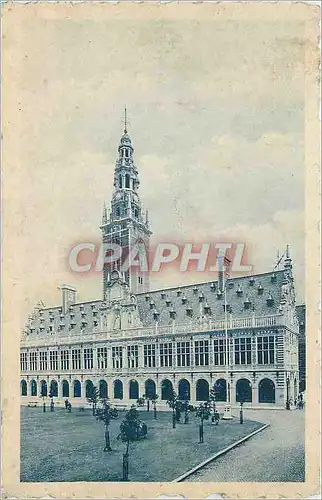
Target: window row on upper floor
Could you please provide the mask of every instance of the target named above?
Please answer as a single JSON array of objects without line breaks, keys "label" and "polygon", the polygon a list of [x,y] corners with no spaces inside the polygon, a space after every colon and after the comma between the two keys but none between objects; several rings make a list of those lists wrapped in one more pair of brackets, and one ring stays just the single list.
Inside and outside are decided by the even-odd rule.
[{"label": "window row on upper floor", "polygon": [[210,365],[221,366],[226,365],[226,355],[229,351],[229,361],[235,365],[272,364],[276,363],[276,353],[277,349],[275,336],[256,337],[256,342],[252,344],[252,337],[234,338],[232,343],[228,341],[226,346],[226,338],[213,339],[212,345],[208,339],[195,341],[167,342],[148,344],[143,345],[113,346],[110,350],[106,347],[88,348],[55,349],[25,352],[20,353],[21,371],[31,371],[84,370],[112,368],[116,369],[145,367],[149,368],[162,367],[171,367],[206,366]]}]

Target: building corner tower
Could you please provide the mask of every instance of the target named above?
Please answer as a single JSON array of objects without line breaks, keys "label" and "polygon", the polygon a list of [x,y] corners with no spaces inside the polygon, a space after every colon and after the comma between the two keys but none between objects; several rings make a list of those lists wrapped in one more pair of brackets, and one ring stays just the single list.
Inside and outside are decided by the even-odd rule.
[{"label": "building corner tower", "polygon": [[[124,262],[124,258],[135,244],[144,244],[147,258],[148,258],[150,232],[147,211],[144,212],[138,192],[139,184],[140,186],[138,171],[135,165],[133,156],[134,150],[131,139],[127,130],[127,125],[126,108],[125,110],[125,123],[124,132],[120,140],[114,174],[114,188],[109,213],[107,212],[106,205],[104,204],[101,228],[103,244],[115,243],[122,247],[122,259],[113,264],[105,264],[103,271],[103,296],[105,299],[107,286],[110,280],[111,267],[116,268],[121,271],[121,260]],[[149,288],[149,275],[148,271],[141,270],[139,266],[133,266],[128,270],[124,270],[123,277],[128,284],[132,293],[148,292]]]}]

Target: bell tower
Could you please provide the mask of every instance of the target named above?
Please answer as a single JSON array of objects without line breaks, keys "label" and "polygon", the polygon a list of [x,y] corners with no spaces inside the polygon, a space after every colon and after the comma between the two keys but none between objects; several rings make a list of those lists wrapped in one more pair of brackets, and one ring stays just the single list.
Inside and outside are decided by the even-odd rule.
[{"label": "bell tower", "polygon": [[[144,212],[138,192],[140,183],[138,173],[133,156],[134,150],[131,139],[127,130],[127,111],[125,107],[124,132],[120,140],[114,174],[114,188],[109,213],[104,204],[101,228],[103,244],[116,243],[122,247],[122,258],[117,262],[113,264],[105,264],[103,272],[103,296],[105,297],[112,270],[116,268],[120,271],[122,270],[122,264],[131,249],[137,244],[144,245],[146,254],[148,258],[149,240],[151,233],[149,226],[147,211]],[[141,270],[139,266],[133,266],[126,270],[125,269],[123,277],[125,282],[129,285],[130,289],[133,294],[149,291],[149,278],[148,271]]]}]

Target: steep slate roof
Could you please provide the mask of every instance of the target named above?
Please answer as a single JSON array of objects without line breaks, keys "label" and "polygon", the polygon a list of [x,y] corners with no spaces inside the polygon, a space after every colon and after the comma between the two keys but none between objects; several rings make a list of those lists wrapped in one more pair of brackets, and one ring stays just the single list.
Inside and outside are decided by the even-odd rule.
[{"label": "steep slate roof", "polygon": [[[159,314],[158,321],[159,325],[169,325],[171,317],[170,311],[175,311],[176,323],[188,323],[192,319],[196,319],[202,314],[208,313],[210,317],[216,320],[224,319],[224,297],[218,293],[218,281],[208,282],[152,291],[136,295],[139,313],[143,326],[155,325],[154,314],[156,310]],[[254,313],[257,317],[277,314],[279,310],[281,297],[281,287],[284,276],[284,270],[250,276],[227,279],[227,304],[234,318],[245,318],[250,316]],[[29,338],[50,337],[50,326],[57,336],[78,334],[82,326],[84,334],[100,329],[100,308],[102,300],[75,303],[66,314],[62,314],[62,307],[40,308],[30,322]],[[192,308],[192,317],[187,316],[187,307]],[[268,303],[267,298],[273,299]],[[244,302],[248,303],[247,308]],[[207,310],[203,309],[208,306]]]},{"label": "steep slate roof", "polygon": [[[188,306],[192,308],[192,319],[196,319],[203,310],[204,306],[208,305],[211,317],[215,319],[224,319],[224,296],[217,296],[218,286],[218,281],[209,282],[165,289],[137,295],[140,317],[146,326],[154,324],[154,310],[159,313],[158,321],[161,326],[169,323],[171,309],[176,312],[176,322],[180,324],[188,321],[187,310]],[[251,276],[227,279],[227,304],[232,313],[234,318],[251,316],[254,312],[256,316],[263,316],[277,314],[279,310],[281,295],[281,286],[284,276],[283,270]],[[248,308],[245,308],[245,301],[249,301]],[[272,297],[273,301],[267,302],[268,297]],[[183,297],[188,301],[183,305]],[[155,302],[155,310],[151,305]]]}]

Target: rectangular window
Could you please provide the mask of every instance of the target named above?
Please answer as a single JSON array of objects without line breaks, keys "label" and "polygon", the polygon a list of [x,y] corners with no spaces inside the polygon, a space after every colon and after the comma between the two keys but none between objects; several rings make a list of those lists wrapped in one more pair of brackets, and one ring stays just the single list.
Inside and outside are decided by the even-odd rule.
[{"label": "rectangular window", "polygon": [[251,339],[250,337],[248,338],[240,338],[234,339],[234,343],[235,363],[237,365],[247,365],[251,364]]},{"label": "rectangular window", "polygon": [[195,341],[195,364],[196,366],[200,366],[209,365],[209,341],[207,340],[201,340],[199,341]]},{"label": "rectangular window", "polygon": [[75,370],[80,370],[81,368],[81,353],[80,349],[72,349],[72,369]]},{"label": "rectangular window", "polygon": [[84,369],[92,369],[93,367],[93,349],[91,348],[85,348],[84,351]]},{"label": "rectangular window", "polygon": [[99,369],[103,369],[107,368],[108,364],[108,356],[107,347],[100,347],[102,348],[97,348],[97,364]]},{"label": "rectangular window", "polygon": [[40,370],[43,371],[47,371],[48,367],[48,362],[47,351],[40,351]]},{"label": "rectangular window", "polygon": [[214,339],[214,365],[220,366],[221,365],[225,365],[226,363],[226,339]]},{"label": "rectangular window", "polygon": [[177,366],[180,367],[190,366],[190,342],[183,341],[185,342],[177,342]]},{"label": "rectangular window", "polygon": [[173,365],[172,354],[172,343],[161,343],[160,346],[160,366],[163,367],[169,367]]},{"label": "rectangular window", "polygon": [[27,371],[28,367],[27,357],[27,353],[26,352],[22,352],[21,354],[20,352],[20,367],[21,371]]},{"label": "rectangular window", "polygon": [[156,348],[155,344],[146,344],[148,345],[144,345],[144,367],[147,367],[152,368],[156,367]]},{"label": "rectangular window", "polygon": [[273,336],[264,336],[262,337],[258,337],[257,340],[257,360],[258,364],[274,364],[275,360],[275,340],[274,342],[275,337]]},{"label": "rectangular window", "polygon": [[49,354],[49,358],[50,370],[53,371],[57,371],[58,369],[58,351],[50,351]]},{"label": "rectangular window", "polygon": [[61,358],[61,370],[69,370],[69,350],[62,350],[60,354]]},{"label": "rectangular window", "polygon": [[127,347],[127,351],[128,367],[131,368],[137,368],[138,366],[138,346],[136,345],[131,345]]},{"label": "rectangular window", "polygon": [[32,371],[36,371],[37,369],[37,352],[30,352],[30,370]]},{"label": "rectangular window", "polygon": [[121,346],[115,346],[117,347],[112,347],[112,361],[113,367],[114,369],[118,369],[123,367],[123,350]]}]

